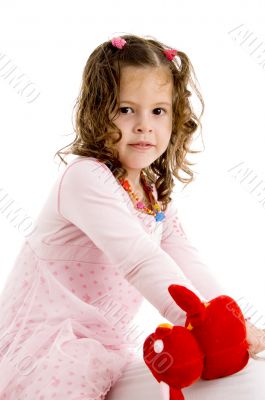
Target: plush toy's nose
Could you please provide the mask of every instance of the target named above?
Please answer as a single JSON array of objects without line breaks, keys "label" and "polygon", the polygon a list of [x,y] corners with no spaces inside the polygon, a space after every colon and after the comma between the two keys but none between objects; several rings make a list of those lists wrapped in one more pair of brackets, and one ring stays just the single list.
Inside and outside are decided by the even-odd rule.
[{"label": "plush toy's nose", "polygon": [[157,336],[158,337],[162,338],[170,334],[171,334],[173,327],[174,326],[168,323],[161,323],[161,324],[157,326],[155,333]]},{"label": "plush toy's nose", "polygon": [[162,323],[157,326],[159,327],[163,327],[171,329],[173,328],[173,325],[168,323]]}]

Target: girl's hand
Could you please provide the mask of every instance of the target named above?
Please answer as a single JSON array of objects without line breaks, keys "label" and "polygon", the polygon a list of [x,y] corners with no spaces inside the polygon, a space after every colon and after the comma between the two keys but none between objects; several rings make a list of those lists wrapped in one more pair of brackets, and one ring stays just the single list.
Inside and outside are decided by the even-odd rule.
[{"label": "girl's hand", "polygon": [[265,350],[265,329],[260,329],[253,325],[250,321],[246,320],[247,336],[247,342],[248,342],[250,346],[249,348],[249,352],[251,356],[256,354]]}]

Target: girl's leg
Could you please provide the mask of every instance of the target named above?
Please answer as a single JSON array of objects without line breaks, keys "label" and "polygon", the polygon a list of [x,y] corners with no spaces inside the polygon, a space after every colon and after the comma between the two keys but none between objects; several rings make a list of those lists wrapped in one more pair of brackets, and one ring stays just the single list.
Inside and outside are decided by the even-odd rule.
[{"label": "girl's leg", "polygon": [[124,371],[122,376],[115,384],[108,393],[105,399],[106,400],[161,400],[160,390],[160,386],[151,373],[142,359],[138,358],[140,359],[135,360],[128,365]]},{"label": "girl's leg", "polygon": [[[183,389],[182,392],[186,400],[251,400],[261,400],[265,399],[265,360],[255,360],[251,358],[245,368],[237,373],[226,377],[208,381],[201,379],[191,386]],[[144,400],[148,399],[157,400],[162,400],[159,384],[155,379],[147,367],[142,359],[137,359],[129,364],[124,371],[123,375],[115,384],[108,393],[105,400]],[[258,354],[265,357],[265,352]]]}]

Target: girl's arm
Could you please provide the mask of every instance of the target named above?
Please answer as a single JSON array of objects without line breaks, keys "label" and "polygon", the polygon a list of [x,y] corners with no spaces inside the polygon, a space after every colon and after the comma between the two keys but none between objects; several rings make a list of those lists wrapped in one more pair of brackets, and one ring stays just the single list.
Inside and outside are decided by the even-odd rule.
[{"label": "girl's arm", "polygon": [[[178,216],[178,212],[176,204],[173,200],[168,206],[164,223],[161,243],[161,247],[175,262],[181,269],[185,275],[192,283],[206,300],[209,300],[220,295],[227,294],[225,290],[214,276],[212,272],[206,264],[202,260],[196,247],[193,246],[187,237],[184,231]],[[174,314],[174,307],[172,306],[167,313],[167,319],[171,320]]]},{"label": "girl's arm", "polygon": [[[260,329],[258,328],[248,320],[246,320],[247,338],[247,340],[250,345],[249,351],[252,358],[259,358],[256,354],[264,351],[265,349],[265,329]],[[265,359],[263,356],[262,359]]]},{"label": "girl's arm", "polygon": [[[176,204],[171,202],[168,207],[164,224],[161,244],[161,248],[171,256],[180,267],[186,276],[196,287],[204,297],[208,300],[223,294],[227,294],[225,290],[214,276],[212,272],[202,260],[197,249],[191,244],[186,235],[177,214]],[[256,354],[265,350],[265,329],[259,329],[254,325],[250,321],[246,320],[247,340],[250,345],[250,354],[254,359]],[[174,313],[174,305],[168,311],[169,320]]]},{"label": "girl's arm", "polygon": [[127,204],[129,196],[119,184],[109,169],[103,164],[91,158],[85,158],[74,162],[67,167],[61,179],[58,194],[58,213],[64,218],[72,223],[85,233],[95,245],[99,249],[105,254],[111,264],[115,265],[120,273],[158,310],[163,317],[174,323],[185,322],[185,313],[174,301],[168,291],[168,286],[173,283],[184,285],[197,294],[200,299],[204,301],[204,297],[193,285],[172,257],[157,244],[145,231],[140,222],[132,214]]},{"label": "girl's arm", "polygon": [[164,221],[163,231],[161,243],[161,247],[166,253],[170,255],[179,266],[187,277],[207,300],[209,300],[220,295],[226,294],[224,288],[214,275],[212,270],[204,263],[197,249],[190,241],[187,237],[184,231],[179,218],[176,203],[172,201],[168,206],[168,210],[166,212],[166,217]]}]

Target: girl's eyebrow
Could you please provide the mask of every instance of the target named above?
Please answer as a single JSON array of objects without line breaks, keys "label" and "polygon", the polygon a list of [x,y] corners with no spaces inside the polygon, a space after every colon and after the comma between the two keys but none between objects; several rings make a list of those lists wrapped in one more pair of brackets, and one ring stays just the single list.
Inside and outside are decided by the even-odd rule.
[{"label": "girl's eyebrow", "polygon": [[[167,102],[158,102],[151,105],[153,105],[153,106],[162,104],[170,106],[173,105]],[[138,105],[137,104],[131,101],[130,101],[123,100],[119,102],[122,103],[129,103],[134,105]]]}]

